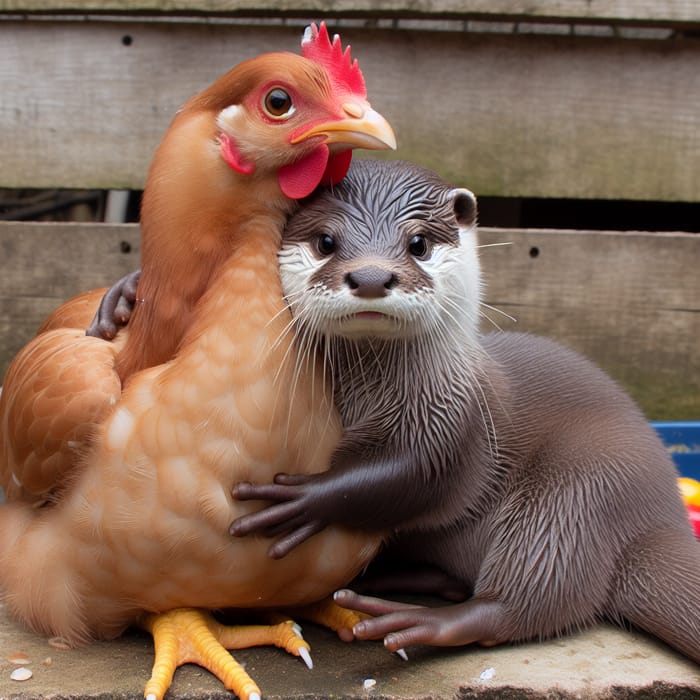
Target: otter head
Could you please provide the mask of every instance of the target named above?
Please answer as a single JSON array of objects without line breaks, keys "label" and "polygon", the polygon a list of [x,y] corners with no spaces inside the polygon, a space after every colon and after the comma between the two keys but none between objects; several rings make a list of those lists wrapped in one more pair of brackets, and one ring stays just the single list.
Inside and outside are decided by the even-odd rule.
[{"label": "otter head", "polygon": [[288,222],[280,255],[280,271],[284,292],[293,313],[298,331],[318,337],[371,338],[410,338],[448,332],[466,332],[471,338],[477,333],[481,291],[479,266],[476,250],[476,199],[469,190],[453,188],[432,172],[409,163],[394,161],[357,161],[342,184],[316,192]]}]

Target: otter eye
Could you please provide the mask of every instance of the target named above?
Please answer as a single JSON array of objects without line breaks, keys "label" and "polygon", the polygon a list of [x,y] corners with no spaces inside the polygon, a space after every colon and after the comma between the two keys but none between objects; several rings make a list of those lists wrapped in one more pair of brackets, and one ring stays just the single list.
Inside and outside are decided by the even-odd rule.
[{"label": "otter eye", "polygon": [[292,99],[288,93],[282,88],[277,87],[268,91],[263,100],[263,106],[266,113],[274,119],[280,119],[289,117],[294,111],[294,107]]},{"label": "otter eye", "polygon": [[327,256],[333,253],[335,249],[335,242],[334,238],[330,235],[326,234],[321,234],[317,239],[316,243],[316,247],[318,251],[321,255]]},{"label": "otter eye", "polygon": [[413,256],[420,259],[428,259],[430,252],[430,246],[425,236],[421,235],[415,235],[409,240],[408,247],[409,253]]}]

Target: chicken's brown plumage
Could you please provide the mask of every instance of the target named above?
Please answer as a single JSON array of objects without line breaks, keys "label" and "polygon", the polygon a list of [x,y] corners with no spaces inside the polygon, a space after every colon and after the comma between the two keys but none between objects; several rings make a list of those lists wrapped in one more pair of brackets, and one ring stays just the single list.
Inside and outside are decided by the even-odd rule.
[{"label": "chicken's brown plumage", "polygon": [[276,264],[281,232],[294,203],[321,183],[343,178],[353,146],[384,148],[394,145],[390,126],[368,105],[359,69],[315,28],[305,36],[307,58],[288,54],[269,54],[243,63],[186,104],[176,116],[156,154],[147,181],[142,214],[142,282],[131,324],[118,344],[88,337],[74,326],[87,326],[102,293],[84,295],[62,307],[9,367],[0,401],[0,478],[9,502],[0,507],[0,584],[10,611],[33,628],[74,642],[113,637],[146,614],[187,606],[212,608],[296,605],[319,600],[356,574],[377,549],[377,538],[335,530],[284,562],[270,562],[262,539],[230,540],[229,522],[248,507],[231,501],[231,484],[254,477],[265,481],[278,472],[313,472],[326,469],[341,429],[318,367],[297,368]]},{"label": "chicken's brown plumage", "polygon": [[[193,308],[238,243],[240,235],[255,235],[255,226],[271,227],[280,232],[295,201],[309,194],[319,184],[331,160],[345,156],[326,153],[328,133],[290,144],[309,130],[324,125],[348,128],[332,132],[347,152],[348,144],[386,148],[392,143],[389,129],[379,118],[375,120],[377,128],[372,135],[366,116],[374,115],[364,97],[334,90],[323,67],[307,59],[290,54],[268,54],[241,64],[208,89],[191,99],[179,112],[155,155],[143,201],[142,285],[137,292],[142,303],[137,306],[129,326],[129,339],[118,360],[119,375],[126,378],[137,370],[166,360],[175,352],[190,323]],[[261,106],[271,88],[279,88],[291,97],[293,113],[287,118],[271,117]],[[187,164],[187,176],[170,170],[173,163]],[[311,173],[292,166],[312,160]],[[352,117],[353,104],[362,116]],[[348,129],[357,129],[358,137]]]}]

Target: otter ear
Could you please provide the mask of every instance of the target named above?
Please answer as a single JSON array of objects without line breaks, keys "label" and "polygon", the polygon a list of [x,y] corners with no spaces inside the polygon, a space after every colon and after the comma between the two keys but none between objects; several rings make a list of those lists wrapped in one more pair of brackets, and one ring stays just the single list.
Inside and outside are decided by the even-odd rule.
[{"label": "otter ear", "polygon": [[475,224],[477,216],[477,204],[475,195],[471,191],[462,188],[452,190],[453,205],[453,209],[455,217],[459,225],[463,227],[470,227]]}]

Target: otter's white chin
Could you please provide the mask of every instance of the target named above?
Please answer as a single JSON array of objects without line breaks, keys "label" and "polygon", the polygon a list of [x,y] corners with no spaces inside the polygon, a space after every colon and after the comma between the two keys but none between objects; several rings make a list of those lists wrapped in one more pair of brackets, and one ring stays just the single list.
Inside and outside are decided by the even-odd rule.
[{"label": "otter's white chin", "polygon": [[359,337],[394,338],[405,335],[405,324],[395,317],[376,311],[362,311],[337,319],[332,325],[331,335],[349,338]]}]

